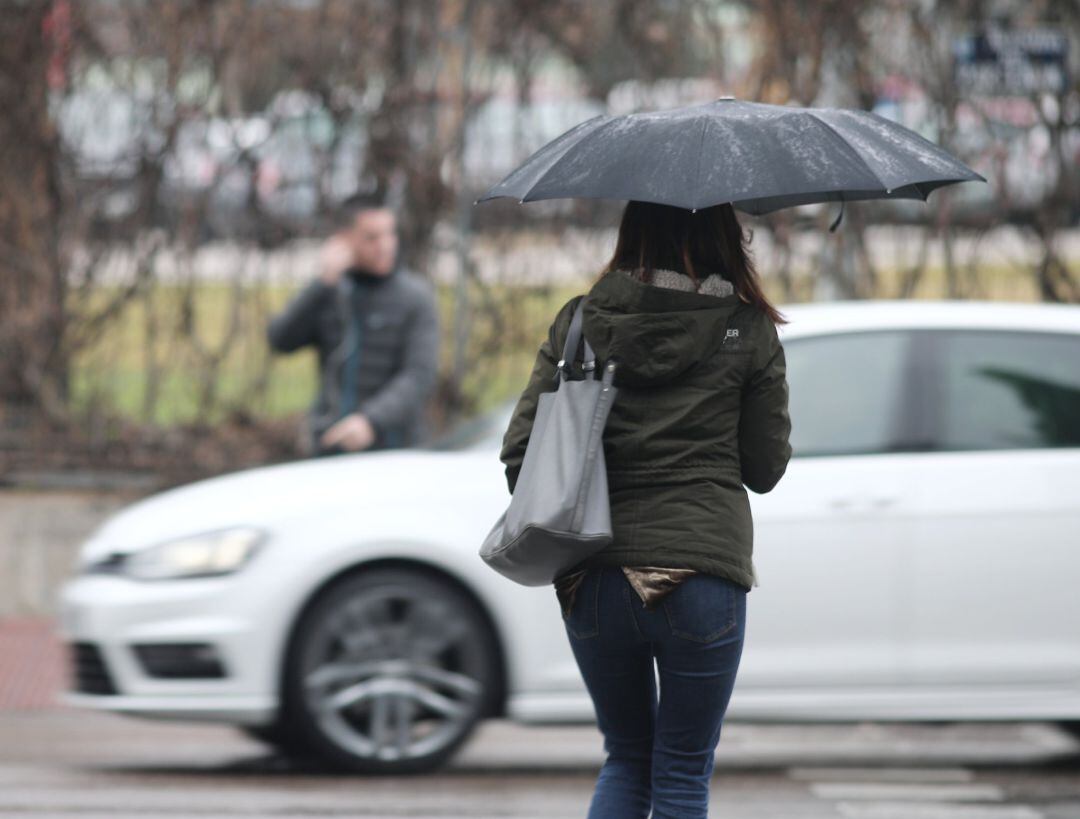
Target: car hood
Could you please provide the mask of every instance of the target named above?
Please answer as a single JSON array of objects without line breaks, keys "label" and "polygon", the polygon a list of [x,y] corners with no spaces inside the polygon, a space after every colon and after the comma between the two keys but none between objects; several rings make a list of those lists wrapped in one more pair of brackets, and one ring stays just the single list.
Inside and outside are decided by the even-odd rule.
[{"label": "car hood", "polygon": [[451,501],[467,495],[474,498],[479,486],[489,484],[497,488],[502,477],[496,453],[479,451],[452,452],[413,449],[339,455],[242,470],[166,490],[130,504],[111,516],[83,546],[83,557],[90,560],[114,552],[131,552],[164,540],[232,526],[252,525],[273,530],[275,522],[326,511],[332,513],[345,509],[381,508],[402,504],[414,504],[417,497]]}]

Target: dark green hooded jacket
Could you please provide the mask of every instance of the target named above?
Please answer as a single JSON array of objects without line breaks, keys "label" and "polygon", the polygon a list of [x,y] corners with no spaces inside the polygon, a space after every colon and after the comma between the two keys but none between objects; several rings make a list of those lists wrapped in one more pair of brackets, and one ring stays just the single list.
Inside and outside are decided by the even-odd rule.
[{"label": "dark green hooded jacket", "polygon": [[[610,358],[616,363],[614,384],[619,388],[603,435],[614,536],[613,544],[581,562],[576,568],[598,565],[690,568],[727,577],[749,589],[757,583],[752,561],[753,526],[746,488],[760,494],[770,491],[784,474],[791,454],[785,357],[774,324],[760,308],[743,302],[737,294],[720,296],[653,286],[619,270],[601,276],[590,290],[583,314],[583,331],[596,353],[598,369]],[[582,295],[576,295],[560,308],[539,351],[527,386],[516,405],[500,452],[511,494],[520,470],[540,394],[555,388],[554,373],[571,318]],[[570,367],[571,377],[584,378],[579,353]]]}]

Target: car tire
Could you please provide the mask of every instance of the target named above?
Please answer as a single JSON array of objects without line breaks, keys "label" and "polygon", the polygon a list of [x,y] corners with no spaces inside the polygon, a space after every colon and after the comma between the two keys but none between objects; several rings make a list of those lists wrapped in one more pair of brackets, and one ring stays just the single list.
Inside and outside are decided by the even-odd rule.
[{"label": "car tire", "polygon": [[240,725],[236,727],[247,737],[273,749],[284,757],[301,759],[309,757],[312,752],[303,739],[281,722],[276,722],[265,725]]},{"label": "car tire", "polygon": [[277,747],[283,744],[285,738],[279,724],[273,723],[266,725],[237,725],[240,732],[252,739],[266,745]]},{"label": "car tire", "polygon": [[1072,721],[1062,721],[1058,723],[1059,727],[1076,739],[1080,741],[1080,720],[1074,720]]},{"label": "car tire", "polygon": [[382,567],[349,574],[325,590],[301,615],[290,640],[284,672],[284,717],[287,731],[337,769],[384,774],[427,772],[442,766],[467,739],[482,716],[489,712],[499,679],[498,656],[494,635],[475,603],[455,585],[423,571]]}]

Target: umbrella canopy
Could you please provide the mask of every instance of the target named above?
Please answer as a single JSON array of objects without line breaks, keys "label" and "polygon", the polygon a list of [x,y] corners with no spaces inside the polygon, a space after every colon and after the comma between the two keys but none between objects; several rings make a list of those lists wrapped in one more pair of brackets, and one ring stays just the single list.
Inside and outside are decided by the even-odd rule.
[{"label": "umbrella canopy", "polygon": [[930,192],[946,184],[986,179],[940,147],[907,128],[871,112],[850,109],[794,107],[743,101],[724,96],[711,102],[661,111],[597,116],[580,123],[539,149],[527,160],[473,203],[508,196],[523,202],[568,197],[650,201],[694,210],[728,202],[741,211],[757,215],[788,207],[818,202],[875,199],[926,199]]}]

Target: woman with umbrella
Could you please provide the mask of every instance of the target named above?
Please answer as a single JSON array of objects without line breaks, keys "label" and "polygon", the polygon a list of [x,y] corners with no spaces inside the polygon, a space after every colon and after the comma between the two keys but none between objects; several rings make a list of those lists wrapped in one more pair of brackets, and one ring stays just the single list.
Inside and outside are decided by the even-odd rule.
[{"label": "woman with umbrella", "polygon": [[[752,560],[753,528],[746,490],[767,493],[781,480],[791,455],[785,356],[775,327],[784,319],[763,293],[735,207],[754,214],[811,202],[877,198],[920,198],[942,184],[981,177],[933,144],[900,126],[866,112],[764,105],[724,99],[681,109],[588,119],[541,149],[481,199],[512,195],[520,201],[570,196],[626,199],[614,253],[584,296],[574,296],[558,311],[513,414],[500,455],[512,493],[520,470],[539,396],[552,386],[572,315],[583,297],[582,330],[598,361],[615,360],[618,392],[603,432],[613,541],[555,580],[555,590],[568,639],[594,707],[607,754],[591,802],[589,818],[706,817],[714,756],[742,654],[749,592],[757,583]],[[566,362],[572,371],[585,378],[579,362]]]}]

